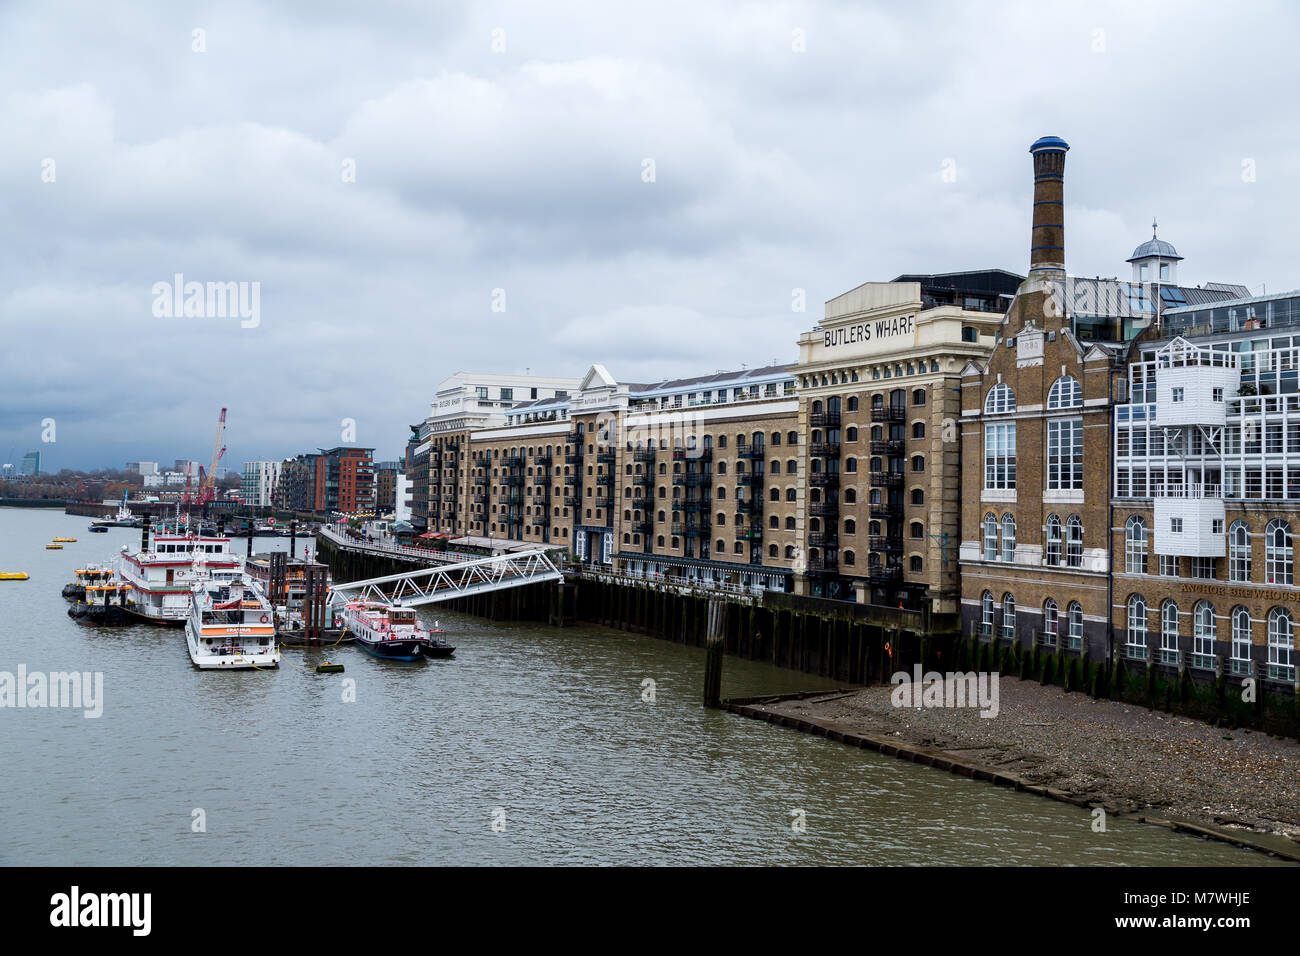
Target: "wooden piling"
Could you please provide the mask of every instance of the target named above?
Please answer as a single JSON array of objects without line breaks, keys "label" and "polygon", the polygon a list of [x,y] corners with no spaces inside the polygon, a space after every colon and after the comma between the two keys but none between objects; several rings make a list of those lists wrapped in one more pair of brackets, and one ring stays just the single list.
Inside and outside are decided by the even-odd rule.
[{"label": "wooden piling", "polygon": [[705,675],[704,684],[703,703],[705,707],[719,708],[721,701],[721,681],[726,631],[727,605],[725,601],[717,599],[710,599],[708,613],[708,631],[706,641]]}]

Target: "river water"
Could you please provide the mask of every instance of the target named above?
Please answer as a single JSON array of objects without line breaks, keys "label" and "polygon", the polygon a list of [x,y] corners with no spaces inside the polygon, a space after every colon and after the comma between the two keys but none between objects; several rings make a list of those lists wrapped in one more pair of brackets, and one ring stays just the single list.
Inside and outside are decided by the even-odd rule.
[{"label": "river water", "polygon": [[[181,630],[146,625],[97,629],[69,620],[60,592],[75,568],[139,544],[136,529],[89,535],[88,519],[45,510],[0,508],[0,570],[27,570],[30,581],[0,583],[0,672],[94,671],[103,673],[103,716],[88,719],[75,709],[0,709],[0,752],[6,764],[0,795],[0,863],[76,865],[189,864],[1085,864],[1260,865],[1269,857],[1149,826],[1110,819],[1106,833],[1094,833],[1084,810],[699,706],[703,651],[591,626],[563,628],[497,623],[430,608],[459,649],[455,661],[402,664],[379,661],[350,646],[311,652],[290,649],[276,672],[199,673],[190,666]],[[728,657],[724,669],[724,697],[830,688],[816,677]],[[318,675],[308,668],[324,658],[345,664],[345,674]],[[43,547],[55,535],[79,538],[58,552]],[[287,541],[261,538],[255,549],[287,548]],[[654,701],[643,700],[646,679],[654,681]]]}]

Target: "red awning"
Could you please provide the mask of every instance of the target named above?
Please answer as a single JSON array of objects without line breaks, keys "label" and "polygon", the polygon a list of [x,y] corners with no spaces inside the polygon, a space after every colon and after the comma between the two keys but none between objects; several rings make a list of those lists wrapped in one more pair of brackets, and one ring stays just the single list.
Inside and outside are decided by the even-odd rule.
[{"label": "red awning", "polygon": [[417,536],[422,539],[429,539],[434,538],[439,536],[435,533],[431,532],[426,532]]}]

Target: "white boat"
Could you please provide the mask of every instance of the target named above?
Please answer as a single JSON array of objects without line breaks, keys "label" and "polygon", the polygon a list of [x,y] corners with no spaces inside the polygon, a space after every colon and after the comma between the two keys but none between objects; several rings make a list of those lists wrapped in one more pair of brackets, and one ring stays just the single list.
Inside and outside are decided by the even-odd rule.
[{"label": "white boat", "polygon": [[147,548],[131,555],[124,546],[118,565],[119,576],[130,588],[129,597],[130,609],[138,616],[155,623],[182,626],[190,614],[190,596],[193,588],[210,580],[219,583],[230,582],[242,575],[242,559],[230,552],[230,538],[222,536],[201,536],[160,526],[150,537]]},{"label": "white boat", "polygon": [[90,529],[113,527],[137,527],[141,521],[130,510],[127,505],[128,491],[124,491],[122,500],[114,519],[104,519],[92,522]]},{"label": "white boat", "polygon": [[273,608],[248,580],[241,576],[232,580],[218,581],[210,579],[194,585],[190,597],[190,613],[185,623],[187,646],[192,663],[198,669],[269,669],[278,667],[281,657],[276,643]]},{"label": "white boat", "polygon": [[415,610],[374,601],[355,600],[346,602],[343,607],[342,619],[347,629],[354,637],[356,644],[372,655],[389,660],[412,661],[425,657],[450,657],[456,648],[433,636],[443,634],[442,630],[435,622],[434,629],[427,628],[419,621]]}]

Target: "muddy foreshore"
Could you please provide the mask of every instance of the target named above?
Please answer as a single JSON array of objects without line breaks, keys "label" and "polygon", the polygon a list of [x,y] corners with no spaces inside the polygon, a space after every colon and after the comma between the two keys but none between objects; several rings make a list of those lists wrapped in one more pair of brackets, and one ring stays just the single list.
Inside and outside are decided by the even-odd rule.
[{"label": "muddy foreshore", "polygon": [[773,701],[736,702],[730,709],[763,719],[773,719],[862,746],[896,745],[902,756],[924,752],[926,763],[1003,782],[1021,782],[1058,799],[1176,826],[1186,823],[1205,827],[1208,834],[1231,839],[1234,833],[1252,845],[1300,860],[1300,743],[1249,730],[1224,730],[1190,719],[1004,676],[1000,683],[1000,710],[996,717],[982,719],[977,708],[899,708],[892,703],[890,685]]}]

